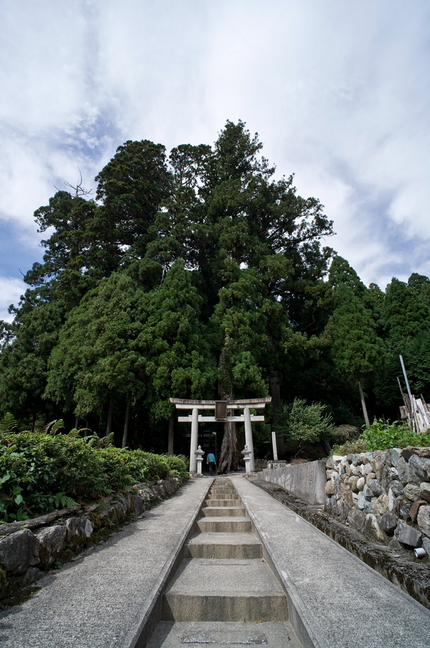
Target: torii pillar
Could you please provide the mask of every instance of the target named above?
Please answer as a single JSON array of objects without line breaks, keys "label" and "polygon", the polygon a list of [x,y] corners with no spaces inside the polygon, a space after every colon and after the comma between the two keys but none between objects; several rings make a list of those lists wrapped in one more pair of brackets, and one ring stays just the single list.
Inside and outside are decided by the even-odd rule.
[{"label": "torii pillar", "polygon": [[[251,414],[249,409],[264,409],[265,405],[272,401],[271,397],[266,397],[262,398],[257,398],[238,400],[225,401],[181,399],[177,398],[170,398],[170,402],[175,405],[178,410],[191,410],[191,415],[183,416],[178,416],[178,422],[184,422],[191,423],[190,453],[189,470],[191,474],[196,472],[196,452],[198,445],[198,423],[227,422],[243,422],[245,426],[245,443],[248,449],[250,459],[249,462],[249,470],[254,471],[255,467],[253,446],[252,427],[252,422],[265,421],[264,416]],[[214,415],[210,416],[204,416],[199,414],[199,410],[214,410]],[[236,410],[239,409],[243,410],[243,414],[236,415],[228,414],[229,410]]]}]

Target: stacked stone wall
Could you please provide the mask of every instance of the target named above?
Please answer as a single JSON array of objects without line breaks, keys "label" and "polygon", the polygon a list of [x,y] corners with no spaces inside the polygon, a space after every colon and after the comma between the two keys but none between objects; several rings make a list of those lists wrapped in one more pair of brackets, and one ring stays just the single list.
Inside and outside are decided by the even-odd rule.
[{"label": "stacked stone wall", "polygon": [[422,548],[430,555],[430,447],[421,448],[409,447],[407,448],[330,457],[326,463],[326,471],[327,481],[325,491],[327,497],[325,508],[328,513],[335,516],[372,539],[382,542],[394,549],[403,547],[412,551],[416,548]]}]

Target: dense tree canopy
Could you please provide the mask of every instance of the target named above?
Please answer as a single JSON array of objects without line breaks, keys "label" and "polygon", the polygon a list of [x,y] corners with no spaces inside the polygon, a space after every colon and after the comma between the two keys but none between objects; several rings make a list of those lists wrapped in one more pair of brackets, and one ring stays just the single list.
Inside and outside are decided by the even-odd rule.
[{"label": "dense tree canopy", "polygon": [[[385,293],[377,285],[365,286],[349,263],[323,244],[333,229],[318,199],[298,196],[291,177],[276,178],[275,170],[263,156],[258,136],[251,136],[243,122],[227,122],[213,146],[182,144],[167,154],[164,146],[145,140],[123,144],[97,177],[96,198],[60,191],[34,213],[40,232],[46,232],[44,261],[33,265],[24,278],[29,287],[16,309],[14,323],[1,325],[0,386],[0,416],[9,411],[32,429],[55,416],[115,434],[116,443],[165,452],[174,414],[169,397],[235,398],[271,395],[273,400],[267,416],[276,424],[278,414],[296,399],[309,403],[321,402],[337,423],[361,423],[360,394],[366,392],[371,415],[391,414],[399,398],[396,378],[399,352],[410,366],[412,385],[430,398],[430,381],[425,367],[430,366],[430,280],[415,273],[406,284],[394,278]],[[225,470],[238,466],[242,431],[226,424],[220,462]],[[187,452],[186,430],[175,424],[175,450]],[[262,453],[271,428],[269,420],[256,430]]]}]

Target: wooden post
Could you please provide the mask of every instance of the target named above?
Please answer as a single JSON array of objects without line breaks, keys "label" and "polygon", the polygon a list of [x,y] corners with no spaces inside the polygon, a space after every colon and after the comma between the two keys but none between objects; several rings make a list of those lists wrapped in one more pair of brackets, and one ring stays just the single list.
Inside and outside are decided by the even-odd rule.
[{"label": "wooden post", "polygon": [[173,416],[169,419],[168,440],[168,455],[173,455],[174,451],[174,418]]},{"label": "wooden post", "polygon": [[363,389],[360,381],[358,381],[358,384],[360,395],[362,407],[364,417],[366,426],[369,426],[370,424],[364,394]]}]

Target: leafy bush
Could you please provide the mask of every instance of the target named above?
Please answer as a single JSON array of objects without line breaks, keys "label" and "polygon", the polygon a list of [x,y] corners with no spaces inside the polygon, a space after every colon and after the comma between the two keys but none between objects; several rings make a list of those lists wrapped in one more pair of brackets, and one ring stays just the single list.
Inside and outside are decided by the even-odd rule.
[{"label": "leafy bush", "polygon": [[184,455],[165,455],[164,458],[171,472],[181,477],[183,480],[188,478],[189,475],[188,460]]},{"label": "leafy bush", "polygon": [[24,432],[19,434],[7,433],[0,435],[0,523],[15,519],[26,519],[33,515],[45,513],[61,506],[71,506],[78,501],[83,502],[92,500],[116,491],[129,489],[135,482],[164,480],[174,471],[186,476],[186,465],[181,458],[156,455],[138,450],[98,447],[105,442],[94,435],[82,438],[75,435],[34,433]]},{"label": "leafy bush", "polygon": [[365,428],[363,432],[357,440],[349,442],[341,446],[337,446],[333,448],[333,454],[350,454],[350,453],[389,449],[394,447],[401,448],[408,446],[430,446],[430,432],[423,434],[417,434],[408,426],[403,423],[396,421],[391,423],[376,419],[373,423]]},{"label": "leafy bush", "polygon": [[334,424],[331,416],[326,413],[326,407],[320,403],[314,403],[307,405],[305,400],[296,398],[292,404],[282,406],[277,425],[275,427],[276,432],[288,440],[298,443],[299,451],[305,443],[314,444],[321,441],[327,441],[331,438],[334,428]]},{"label": "leafy bush", "polygon": [[401,422],[387,423],[381,420],[375,420],[371,425],[367,426],[360,437],[366,445],[368,451],[381,450],[396,447],[403,448],[409,445],[416,446],[423,446],[430,445],[430,432],[423,434],[417,434],[409,427]]}]

